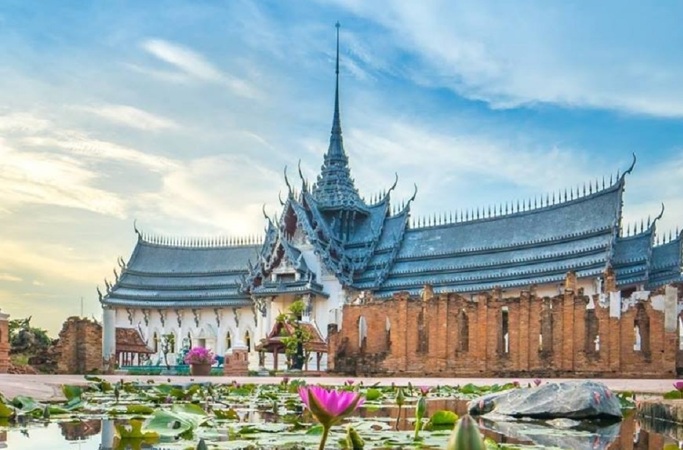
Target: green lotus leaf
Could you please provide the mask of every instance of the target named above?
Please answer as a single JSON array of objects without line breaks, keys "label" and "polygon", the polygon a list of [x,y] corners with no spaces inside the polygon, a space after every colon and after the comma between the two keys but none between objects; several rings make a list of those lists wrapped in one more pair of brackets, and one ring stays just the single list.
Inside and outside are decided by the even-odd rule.
[{"label": "green lotus leaf", "polygon": [[83,389],[79,386],[67,385],[62,385],[62,391],[68,402],[69,402],[76,398],[80,399],[83,393]]},{"label": "green lotus leaf", "polygon": [[213,412],[215,416],[217,419],[230,420],[239,420],[239,416],[235,410],[231,408],[223,410],[219,409],[214,409]]},{"label": "green lotus leaf", "polygon": [[16,413],[16,409],[15,407],[11,405],[7,405],[3,403],[0,403],[0,419],[8,419],[14,417]]},{"label": "green lotus leaf", "polygon": [[458,415],[454,412],[446,410],[439,410],[434,413],[430,418],[429,422],[434,425],[439,426],[447,425],[452,427],[456,423],[458,419]]},{"label": "green lotus leaf", "polygon": [[175,438],[188,432],[191,432],[201,425],[207,422],[209,418],[204,410],[197,405],[191,404],[173,405],[171,410],[162,409],[156,410],[149,420],[145,423],[144,430],[157,433],[160,437],[166,437]]},{"label": "green lotus leaf", "polygon": [[367,401],[373,401],[378,400],[382,397],[382,393],[379,389],[373,388],[369,388],[366,392],[365,396]]},{"label": "green lotus leaf", "polygon": [[146,405],[138,404],[130,404],[126,406],[126,413],[130,414],[141,415],[148,415],[154,413],[154,408]]},{"label": "green lotus leaf", "polygon": [[143,421],[136,419],[131,419],[126,423],[120,424],[116,424],[115,426],[117,434],[121,439],[155,439],[160,436],[156,433],[148,430],[142,431]]}]

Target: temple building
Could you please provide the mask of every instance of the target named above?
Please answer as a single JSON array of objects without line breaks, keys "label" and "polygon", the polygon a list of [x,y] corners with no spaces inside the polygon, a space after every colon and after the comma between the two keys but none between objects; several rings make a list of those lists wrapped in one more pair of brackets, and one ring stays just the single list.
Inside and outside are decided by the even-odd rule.
[{"label": "temple building", "polygon": [[[635,293],[681,283],[681,233],[656,239],[656,225],[661,215],[630,231],[622,227],[622,199],[627,178],[634,167],[606,180],[537,199],[457,214],[441,214],[428,219],[411,220],[411,206],[416,196],[399,203],[391,196],[396,183],[370,202],[360,195],[354,183],[343,143],[339,99],[339,42],[337,33],[336,85],[330,142],[315,183],[308,183],[299,170],[300,187],[294,188],[284,172],[288,193],[278,217],[267,217],[263,238],[239,239],[195,239],[152,236],[135,229],[138,239],[129,261],[121,260],[113,282],[106,281],[106,292],[99,295],[104,312],[103,358],[108,361],[117,353],[115,335],[117,328],[136,328],[156,354],[150,361],[160,360],[162,336],[173,334],[175,341],[170,353],[171,364],[183,345],[206,346],[220,355],[236,345],[250,349],[250,369],[259,367],[256,346],[264,343],[276,325],[276,317],[298,298],[306,302],[302,319],[326,339],[329,325],[341,326],[343,306],[391,298],[400,293],[417,297],[427,284],[436,293],[455,293],[474,296],[497,289],[513,297],[532,286],[539,296],[561,294],[568,271],[576,275],[578,287],[588,295],[603,294],[604,273],[614,273],[618,289]],[[272,366],[271,357],[260,363]]]}]

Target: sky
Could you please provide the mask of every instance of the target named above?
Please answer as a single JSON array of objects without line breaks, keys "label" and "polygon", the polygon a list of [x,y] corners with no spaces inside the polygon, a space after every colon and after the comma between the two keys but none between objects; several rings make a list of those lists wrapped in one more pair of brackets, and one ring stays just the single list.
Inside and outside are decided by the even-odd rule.
[{"label": "sky", "polygon": [[328,144],[334,97],[335,21],[340,21],[340,76],[342,128],[352,173],[362,195],[370,197],[399,179],[394,199],[410,198],[415,183],[419,190],[411,211],[417,216],[481,207],[545,195],[625,171],[636,153],[638,162],[626,182],[623,223],[637,223],[666,209],[657,226],[661,237],[683,225],[683,39],[682,2],[475,1],[427,0],[421,2],[344,0],[300,2],[262,1],[47,1],[3,0],[0,4],[0,292],[0,308],[15,318],[33,316],[32,322],[56,335],[63,321],[71,315],[101,316],[96,287],[111,279],[119,257],[127,261],[137,239],[133,224],[146,233],[170,236],[242,236],[263,233],[262,205],[271,216],[279,212],[278,192],[287,193],[282,172],[287,165],[290,180],[298,182],[297,163],[308,179],[315,180]]}]

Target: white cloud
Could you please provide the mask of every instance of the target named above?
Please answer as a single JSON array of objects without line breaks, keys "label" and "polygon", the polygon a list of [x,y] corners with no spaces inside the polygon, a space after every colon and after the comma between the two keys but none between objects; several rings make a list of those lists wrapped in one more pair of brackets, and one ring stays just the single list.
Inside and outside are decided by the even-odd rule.
[{"label": "white cloud", "polygon": [[236,235],[250,234],[261,229],[263,216],[260,211],[265,200],[271,203],[271,210],[275,209],[278,187],[281,182],[281,175],[266,168],[258,162],[241,155],[223,155],[196,159],[181,168],[170,172],[163,177],[163,185],[159,191],[138,196],[138,213],[144,228],[148,224],[156,231],[173,234],[172,226],[167,218],[175,218],[184,223],[187,230],[187,223],[197,224],[205,230]]},{"label": "white cloud", "polygon": [[52,205],[85,209],[93,212],[120,217],[126,216],[124,202],[116,194],[91,186],[97,179],[97,173],[86,167],[82,161],[62,155],[16,150],[0,141],[0,208],[11,210],[13,206],[25,203]]},{"label": "white cloud", "polygon": [[20,282],[24,280],[20,277],[7,273],[0,272],[0,281],[9,282]]},{"label": "white cloud", "polygon": [[96,260],[89,255],[81,255],[68,246],[58,243],[42,243],[36,246],[34,242],[0,240],[0,269],[7,270],[11,268],[40,275],[46,279],[76,281],[93,283],[104,275],[110,273],[112,261]]},{"label": "white cloud", "polygon": [[660,14],[667,10],[655,11],[647,5],[624,7],[618,3],[619,15],[610,7],[577,6],[571,3],[523,2],[489,4],[477,1],[453,2],[449,1],[409,2],[398,0],[381,3],[340,0],[340,5],[369,20],[374,21],[390,31],[396,45],[414,55],[419,60],[410,66],[410,76],[419,83],[430,86],[447,87],[466,97],[487,101],[495,108],[509,108],[541,102],[592,108],[602,108],[663,117],[683,117],[683,90],[679,81],[683,75],[683,65],[677,56],[675,39]]},{"label": "white cloud", "polygon": [[8,214],[22,204],[40,204],[82,209],[100,214],[121,218],[126,217],[127,201],[116,192],[99,187],[108,172],[111,163],[123,163],[155,173],[166,173],[180,167],[180,163],[175,160],[95,138],[84,132],[62,127],[52,121],[27,112],[0,116],[0,124],[4,125],[5,137],[0,138],[0,213]]},{"label": "white cloud", "polygon": [[46,129],[52,126],[52,124],[48,119],[40,118],[32,114],[24,112],[11,112],[7,114],[0,115],[0,131],[7,133],[35,133]]},{"label": "white cloud", "polygon": [[[415,123],[408,123],[396,118],[390,118],[369,128],[351,128],[347,134],[348,148],[354,152],[351,157],[355,172],[359,174],[369,171],[384,172],[383,178],[391,179],[391,168],[404,175],[410,175],[421,188],[451,180],[467,180],[476,185],[480,182],[497,182],[532,190],[539,194],[573,185],[578,181],[588,180],[591,176],[604,175],[591,166],[587,158],[572,148],[544,147],[536,144],[517,147],[512,143],[476,135],[461,133],[444,134]],[[374,179],[382,175],[378,174],[359,176],[358,179]]]},{"label": "white cloud", "polygon": [[98,106],[80,106],[75,108],[77,109],[91,113],[110,121],[138,129],[148,131],[156,131],[174,129],[180,128],[179,124],[171,120],[128,105],[118,105],[106,104]]},{"label": "white cloud", "polygon": [[224,84],[236,94],[248,98],[255,98],[261,96],[256,88],[246,81],[240,78],[222,71],[216,67],[202,55],[188,48],[166,41],[158,39],[149,39],[142,43],[142,48],[154,56],[190,76],[200,80]]},{"label": "white cloud", "polygon": [[53,135],[24,137],[19,141],[24,145],[46,148],[59,148],[80,157],[96,160],[104,160],[124,162],[141,166],[156,172],[162,172],[175,168],[178,164],[174,160],[117,144],[112,142],[104,141],[91,137],[85,133],[72,130],[61,130]]}]

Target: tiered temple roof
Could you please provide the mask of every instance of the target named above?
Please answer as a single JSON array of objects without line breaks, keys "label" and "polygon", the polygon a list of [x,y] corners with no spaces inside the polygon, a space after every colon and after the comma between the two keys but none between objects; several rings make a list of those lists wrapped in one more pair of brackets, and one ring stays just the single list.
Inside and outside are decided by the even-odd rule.
[{"label": "tiered temple roof", "polygon": [[437,292],[477,292],[497,288],[517,288],[561,282],[569,270],[579,277],[600,277],[608,267],[614,268],[619,287],[638,286],[653,288],[670,283],[681,283],[682,232],[656,245],[656,219],[633,235],[624,235],[621,224],[623,194],[627,175],[633,170],[633,165],[614,181],[592,184],[586,189],[537,201],[485,210],[427,221],[410,221],[410,208],[415,196],[400,206],[392,205],[391,194],[396,183],[373,202],[366,202],[359,194],[352,177],[343,143],[339,105],[339,63],[337,34],[337,63],[334,112],[329,146],[316,182],[310,187],[300,172],[302,189],[296,193],[285,178],[289,191],[279,220],[269,219],[262,243],[239,241],[189,242],[185,239],[168,241],[145,239],[140,233],[136,247],[127,265],[122,264],[122,274],[102,298],[104,304],[157,307],[248,305],[251,297],[309,293],[328,296],[315,272],[309,268],[298,246],[302,240],[309,244],[328,272],[333,273],[343,286],[360,291],[371,291],[376,298],[389,297],[402,290],[415,295],[428,283]]},{"label": "tiered temple roof", "polygon": [[121,264],[121,273],[112,284],[106,281],[107,291],[102,300],[106,304],[150,308],[154,307],[167,308],[182,307],[188,304],[195,306],[242,306],[251,304],[249,297],[241,287],[242,278],[248,274],[248,261],[261,247],[260,243],[231,243],[220,241],[193,241],[183,242],[146,238],[138,232],[138,241],[131,257],[127,264]]}]

